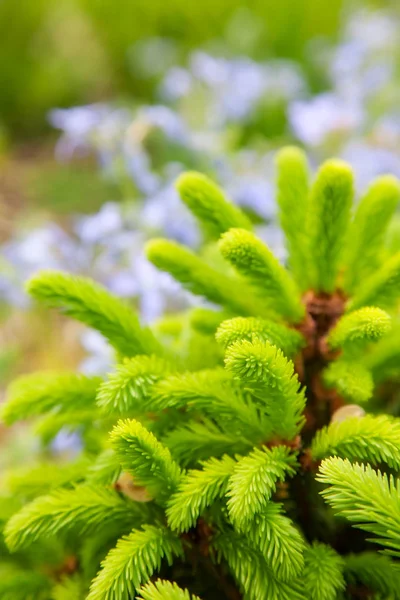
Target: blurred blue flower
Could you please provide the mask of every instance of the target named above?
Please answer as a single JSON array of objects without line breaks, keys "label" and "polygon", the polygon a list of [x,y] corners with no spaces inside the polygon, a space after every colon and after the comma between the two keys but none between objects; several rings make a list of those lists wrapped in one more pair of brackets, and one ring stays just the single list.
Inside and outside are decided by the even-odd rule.
[{"label": "blurred blue flower", "polygon": [[57,434],[50,445],[50,449],[54,455],[64,457],[73,458],[79,455],[83,448],[83,444],[81,434],[77,431],[71,430],[67,428],[62,428]]},{"label": "blurred blue flower", "polygon": [[338,134],[345,137],[357,131],[363,123],[365,116],[363,108],[357,103],[353,103],[345,101],[333,93],[324,93],[307,100],[297,100],[291,103],[288,113],[291,126],[295,137],[303,143],[311,147],[320,146],[326,141],[328,137],[334,134]]}]

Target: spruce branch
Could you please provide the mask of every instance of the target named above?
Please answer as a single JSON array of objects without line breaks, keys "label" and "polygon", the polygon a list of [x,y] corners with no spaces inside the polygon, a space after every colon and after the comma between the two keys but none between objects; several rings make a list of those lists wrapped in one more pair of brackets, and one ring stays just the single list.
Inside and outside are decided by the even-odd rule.
[{"label": "spruce branch", "polygon": [[234,381],[231,374],[220,368],[216,368],[190,373],[184,373],[177,375],[172,375],[154,385],[152,392],[152,401],[154,406],[161,410],[168,408],[180,408],[190,411],[202,411],[224,428],[224,425],[229,424],[230,431],[247,439],[263,440],[272,433],[267,419],[261,415],[254,404],[245,400],[238,382]]},{"label": "spruce branch", "polygon": [[225,427],[218,425],[211,419],[202,419],[201,423],[198,420],[192,419],[185,424],[177,427],[169,431],[162,440],[170,450],[174,458],[181,464],[185,465],[196,463],[211,456],[218,458],[225,453],[232,454],[245,452],[250,450],[253,445],[251,441],[238,434],[232,430],[232,424],[228,421]]},{"label": "spruce branch", "polygon": [[309,244],[311,279],[311,285],[316,292],[320,291],[329,293],[333,292],[335,288],[350,216],[350,212],[353,196],[353,176],[351,168],[341,160],[331,160],[324,163],[319,170],[311,189],[308,207],[308,216],[307,227],[309,239]]},{"label": "spruce branch", "polygon": [[317,432],[312,443],[311,450],[314,459],[319,460],[332,455],[350,459],[366,460],[375,466],[384,463],[396,470],[400,470],[400,420],[394,419],[384,415],[367,415],[363,417],[352,417],[340,422],[334,422]]},{"label": "spruce branch", "polygon": [[282,514],[282,506],[274,502],[268,502],[263,510],[255,516],[248,526],[245,533],[246,537],[255,548],[259,550],[264,557],[278,581],[289,581],[299,576],[303,569],[304,565],[304,559],[303,555],[305,547],[305,543],[303,537],[293,523],[286,515]]},{"label": "spruce branch", "polygon": [[400,198],[400,186],[398,180],[390,175],[385,175],[376,179],[370,186],[367,192],[358,205],[353,221],[349,228],[348,245],[346,256],[346,268],[344,282],[345,290],[350,294],[355,292],[360,285],[380,267],[383,256],[385,238],[389,224]]},{"label": "spruce branch", "polygon": [[218,328],[216,334],[216,338],[218,342],[225,350],[232,344],[237,341],[246,340],[250,342],[257,340],[263,342],[267,342],[281,349],[284,354],[290,357],[295,355],[305,343],[304,338],[298,331],[289,328],[282,324],[270,320],[253,317],[237,317],[222,322]]},{"label": "spruce branch", "polygon": [[400,483],[394,479],[374,470],[369,465],[351,464],[348,459],[334,458],[328,458],[323,461],[316,479],[328,486],[321,493],[326,501],[333,509],[336,515],[345,517],[356,527],[374,535],[373,542],[385,546],[385,552],[400,557]]},{"label": "spruce branch", "polygon": [[27,289],[31,296],[51,307],[60,309],[63,313],[70,316],[99,331],[120,354],[127,357],[141,354],[162,353],[162,348],[151,332],[147,327],[142,327],[136,314],[127,304],[110,294],[105,288],[85,277],[69,275],[55,271],[41,271],[28,282]]},{"label": "spruce branch", "polygon": [[242,315],[260,314],[267,314],[267,309],[248,286],[244,293],[243,284],[239,279],[225,274],[213,268],[195,254],[183,246],[171,241],[160,239],[154,239],[147,244],[146,249],[147,258],[158,268],[169,273],[188,290],[193,293]]},{"label": "spruce branch", "polygon": [[212,547],[216,555],[216,562],[226,561],[233,576],[247,600],[290,600],[305,600],[299,581],[295,580],[288,582],[277,581],[262,554],[252,546],[244,536],[232,531],[225,530],[212,540]]},{"label": "spruce branch", "polygon": [[154,435],[139,422],[135,420],[118,421],[111,434],[111,442],[114,450],[124,470],[132,474],[137,483],[147,488],[151,496],[163,503],[178,486],[181,475],[181,471],[178,465],[173,459],[168,448],[161,444]]},{"label": "spruce branch", "polygon": [[382,264],[381,268],[375,272],[360,285],[356,293],[352,299],[348,304],[347,309],[349,312],[365,306],[376,306],[385,309],[391,309],[397,305],[400,291],[400,252],[398,252]]},{"label": "spruce branch", "polygon": [[180,532],[188,531],[194,525],[205,509],[213,504],[215,500],[223,497],[226,491],[227,485],[236,464],[236,460],[226,455],[220,459],[211,458],[207,461],[202,461],[202,470],[194,469],[183,476],[176,492],[171,497],[168,503],[167,516],[169,526],[174,530]]},{"label": "spruce branch", "polygon": [[331,547],[321,543],[314,543],[313,545],[306,548],[304,556],[305,560],[305,566],[303,575],[306,597],[312,600],[336,600],[339,592],[343,591],[345,587],[344,577],[343,576],[344,562],[341,556],[334,551]]},{"label": "spruce branch", "polygon": [[98,388],[102,381],[101,377],[89,377],[73,373],[53,372],[40,372],[18,377],[9,387],[5,404],[3,405],[1,415],[4,421],[8,424],[30,417],[44,414],[50,411],[57,412],[71,412],[81,409],[93,409]]},{"label": "spruce branch", "polygon": [[119,528],[140,523],[147,514],[142,506],[124,501],[116,492],[100,487],[81,485],[71,490],[62,489],[54,491],[48,495],[39,497],[25,506],[8,521],[5,530],[5,538],[8,546],[13,550],[30,545],[38,539],[55,536],[67,531],[79,529],[80,534],[91,532],[110,524],[120,527]]},{"label": "spruce branch", "polygon": [[46,600],[49,598],[50,584],[49,578],[42,574],[19,567],[11,567],[7,569],[0,568],[0,598],[3,600]]},{"label": "spruce branch", "polygon": [[228,498],[227,505],[231,521],[238,530],[244,530],[248,524],[256,515],[264,510],[276,488],[277,481],[283,481],[287,475],[295,475],[296,458],[286,446],[277,446],[271,449],[264,447],[260,449],[256,448],[248,455],[238,461],[229,480],[226,494]]},{"label": "spruce branch", "polygon": [[348,555],[345,558],[345,577],[349,585],[357,588],[360,584],[376,594],[395,600],[400,600],[400,572],[397,564],[388,557],[374,552],[364,552],[364,553]]},{"label": "spruce branch", "polygon": [[124,416],[137,413],[142,413],[149,408],[148,404],[153,384],[170,373],[174,370],[172,363],[161,357],[151,355],[149,356],[137,356],[131,359],[125,359],[99,388],[97,396],[97,404],[105,414],[112,415]]},{"label": "spruce branch", "polygon": [[74,462],[66,462],[55,465],[51,460],[41,461],[36,464],[27,466],[14,467],[5,472],[3,476],[5,485],[9,492],[17,497],[23,497],[30,500],[39,495],[43,495],[53,489],[66,486],[67,487],[73,486],[85,479],[87,472],[89,463],[89,459],[85,457],[81,457]]},{"label": "spruce branch", "polygon": [[79,577],[75,576],[76,577],[64,577],[63,580],[58,583],[52,588],[51,595],[51,600],[84,600],[85,596],[84,589],[84,585]]},{"label": "spruce branch", "polygon": [[288,319],[289,322],[300,322],[304,315],[304,310],[297,287],[290,275],[279,262],[266,245],[254,234],[246,230],[237,228],[230,230],[222,235],[219,245],[222,255],[255,290],[263,299],[270,309]]},{"label": "spruce branch", "polygon": [[364,362],[365,366],[371,371],[374,381],[378,383],[398,376],[400,373],[400,324],[396,321],[391,333],[386,336],[372,348],[370,353],[365,357]]},{"label": "spruce branch", "polygon": [[94,461],[87,471],[86,480],[89,484],[98,485],[111,485],[115,483],[120,475],[121,471],[121,465],[115,453],[111,448],[107,448],[98,454]]},{"label": "spruce branch", "polygon": [[373,307],[364,307],[341,317],[335,326],[329,333],[327,341],[330,349],[335,350],[339,349],[353,353],[362,351],[368,344],[379,341],[383,337],[390,331],[391,325],[391,318],[387,313],[379,308]]},{"label": "spruce branch", "polygon": [[147,582],[154,573],[160,569],[163,559],[171,566],[174,557],[180,556],[184,553],[180,539],[169,530],[161,526],[146,525],[140,530],[134,530],[128,535],[120,538],[115,548],[110,551],[102,563],[102,567],[97,576],[92,583],[87,600],[124,600],[134,597],[142,584]]},{"label": "spruce branch", "polygon": [[183,589],[177,586],[177,584],[169,581],[158,580],[153,583],[148,583],[139,590],[140,595],[137,600],[201,600],[198,596],[189,593],[188,589]]},{"label": "spruce branch", "polygon": [[300,385],[292,362],[287,359],[279,349],[269,343],[256,340],[251,343],[245,340],[231,344],[227,349],[225,360],[226,367],[258,400],[260,405],[268,416],[274,432],[283,438],[289,440],[293,439],[299,431],[303,423],[302,413],[305,405],[305,399],[304,390],[300,390]]},{"label": "spruce branch", "polygon": [[309,261],[308,242],[304,229],[308,208],[308,199],[309,177],[307,160],[303,151],[295,147],[286,147],[278,153],[276,158],[277,174],[277,201],[279,208],[279,221],[285,236],[289,257],[289,263],[295,279],[302,290],[306,288],[308,277],[307,265]]},{"label": "spruce branch", "polygon": [[247,229],[251,229],[251,223],[247,216],[237,207],[227,200],[222,190],[212,181],[208,177],[196,172],[186,172],[179,177],[176,183],[176,186],[182,200],[199,221],[207,237],[214,239],[218,239],[222,233],[233,227],[239,227]]},{"label": "spruce branch", "polygon": [[373,378],[370,371],[365,368],[363,363],[350,360],[342,360],[332,361],[323,372],[323,379],[326,386],[337,391],[342,398],[349,402],[357,404],[364,403],[372,397],[374,388]]}]

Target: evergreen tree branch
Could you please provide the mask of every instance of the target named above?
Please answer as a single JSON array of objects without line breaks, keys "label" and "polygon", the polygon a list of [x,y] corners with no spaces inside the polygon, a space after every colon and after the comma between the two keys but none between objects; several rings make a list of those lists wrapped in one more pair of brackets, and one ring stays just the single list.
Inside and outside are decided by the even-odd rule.
[{"label": "evergreen tree branch", "polygon": [[152,355],[150,356],[137,356],[131,359],[125,359],[100,387],[97,396],[97,404],[105,414],[124,416],[131,414],[140,413],[148,409],[148,406],[152,385],[170,373],[173,369],[172,364],[163,358]]},{"label": "evergreen tree branch", "polygon": [[374,385],[371,373],[367,370],[361,362],[357,362],[350,360],[338,360],[330,363],[327,368],[323,371],[323,378],[325,385],[329,388],[335,388],[339,395],[349,402],[358,404],[367,402],[372,397],[373,393]]},{"label": "evergreen tree branch", "polygon": [[352,311],[365,306],[376,306],[385,309],[391,309],[397,305],[400,291],[400,251],[382,264],[381,268],[375,272],[360,285],[352,300],[348,303],[347,310]]},{"label": "evergreen tree branch", "polygon": [[210,456],[219,457],[226,453],[231,455],[235,453],[242,453],[250,450],[253,446],[252,442],[232,430],[232,423],[228,421],[224,427],[219,426],[210,419],[202,419],[202,422],[193,419],[167,433],[163,441],[170,450],[174,458],[182,465],[192,464],[205,459]]},{"label": "evergreen tree branch", "polygon": [[277,201],[279,208],[279,221],[284,232],[289,256],[288,261],[297,283],[303,289],[307,287],[308,272],[307,267],[309,260],[307,239],[304,226],[308,209],[308,199],[309,177],[307,160],[305,154],[297,147],[286,147],[278,153],[276,158],[277,174]]},{"label": "evergreen tree branch", "polygon": [[347,352],[359,352],[365,348],[368,344],[379,341],[383,337],[391,330],[391,317],[384,311],[375,307],[365,307],[341,317],[335,326],[329,333],[327,342],[331,350],[336,350],[341,349]]},{"label": "evergreen tree branch", "polygon": [[396,556],[400,556],[400,482],[394,480],[392,476],[388,477],[378,471],[374,471],[369,465],[351,464],[348,459],[334,458],[328,458],[323,461],[316,479],[328,486],[321,493],[327,502],[338,516],[343,516],[356,527],[376,536],[371,540],[386,547],[386,552]]},{"label": "evergreen tree branch", "polygon": [[298,332],[274,321],[253,317],[237,317],[222,322],[217,330],[216,337],[217,341],[226,349],[235,342],[245,340],[252,342],[256,340],[263,342],[267,342],[281,349],[286,356],[294,356],[305,343],[303,336]]},{"label": "evergreen tree branch", "polygon": [[28,282],[27,289],[30,295],[51,307],[60,309],[63,313],[99,331],[121,355],[130,357],[139,354],[162,354],[162,348],[149,329],[141,326],[138,318],[134,311],[125,303],[112,295],[100,285],[84,277],[70,275],[54,271],[41,271]]},{"label": "evergreen tree branch", "polygon": [[311,189],[308,211],[307,227],[309,239],[309,250],[312,261],[309,265],[311,272],[311,284],[314,290],[330,293],[334,291],[348,226],[353,196],[353,175],[349,166],[344,162],[337,160],[331,160],[324,163],[318,171],[316,179]]},{"label": "evergreen tree branch", "polygon": [[305,404],[305,398],[304,391],[300,389],[298,378],[294,371],[294,364],[283,355],[282,351],[268,343],[256,340],[251,343],[245,340],[231,344],[227,350],[225,360],[226,367],[257,399],[270,420],[274,432],[283,438],[289,440],[294,438],[303,424],[303,418],[302,414]]},{"label": "evergreen tree branch", "polygon": [[243,315],[260,314],[265,316],[268,312],[265,306],[249,287],[243,290],[243,283],[239,279],[224,274],[209,266],[206,262],[184,247],[174,242],[161,239],[155,239],[147,244],[146,253],[149,260],[158,268],[169,273],[189,291],[206,299]]},{"label": "evergreen tree branch", "polygon": [[277,446],[271,449],[264,447],[260,449],[256,448],[248,455],[238,461],[229,480],[226,494],[228,498],[227,505],[231,521],[238,530],[244,530],[248,523],[259,513],[265,509],[273,493],[276,489],[276,483],[285,479],[286,475],[292,476],[295,472],[296,458],[286,446]]},{"label": "evergreen tree branch", "polygon": [[233,576],[244,594],[243,599],[248,600],[306,600],[302,592],[300,583],[295,580],[288,582],[277,581],[261,553],[251,546],[244,536],[232,531],[224,531],[213,539],[212,546],[216,554],[216,562],[226,561]]},{"label": "evergreen tree branch", "polygon": [[385,237],[389,223],[394,213],[400,197],[400,188],[398,180],[389,174],[376,179],[370,186],[367,192],[358,205],[353,221],[349,228],[348,245],[346,256],[346,268],[344,282],[345,289],[349,294],[354,293],[363,281],[374,273],[381,266]]},{"label": "evergreen tree branch", "polygon": [[335,552],[332,548],[324,544],[316,542],[311,546],[307,547],[305,553],[305,566],[303,576],[306,594],[306,597],[312,600],[336,600],[339,592],[344,590],[345,584],[343,574],[344,562],[341,556]]},{"label": "evergreen tree branch", "polygon": [[124,501],[116,492],[99,487],[83,485],[71,490],[63,489],[54,491],[48,495],[39,497],[25,506],[10,519],[5,528],[5,537],[7,545],[13,550],[27,546],[39,539],[50,537],[79,528],[79,533],[95,532],[99,528],[111,524],[119,527],[132,525],[142,521],[143,516],[147,514],[141,505]]},{"label": "evergreen tree branch", "polygon": [[173,460],[169,450],[159,442],[155,436],[140,423],[134,420],[119,421],[111,433],[112,446],[124,469],[133,475],[135,482],[147,488],[151,496],[163,503],[175,490],[180,482],[181,471],[177,463]]},{"label": "evergreen tree branch", "polygon": [[400,470],[400,420],[396,420],[385,415],[367,415],[363,417],[352,417],[340,422],[334,422],[316,433],[311,448],[314,459],[319,460],[334,455],[350,459],[367,460],[375,466],[385,462],[389,467]]},{"label": "evergreen tree branch", "polygon": [[304,308],[296,285],[291,277],[265,244],[254,234],[244,229],[232,229],[222,235],[219,245],[220,250],[224,258],[229,261],[238,272],[256,291],[273,312],[280,314],[291,322],[300,322],[304,315]]},{"label": "evergreen tree branch", "polygon": [[254,547],[259,550],[273,572],[278,581],[289,581],[299,576],[304,566],[304,559],[303,555],[305,547],[305,543],[301,534],[288,517],[282,513],[282,506],[274,502],[268,502],[262,512],[258,513],[253,520],[249,524],[245,534],[247,538]]},{"label": "evergreen tree branch", "polygon": [[179,177],[176,183],[176,186],[182,200],[199,221],[207,237],[217,240],[222,233],[233,227],[239,227],[247,229],[252,229],[251,223],[247,216],[237,207],[227,200],[222,190],[212,181],[208,177],[196,172],[186,172]]},{"label": "evergreen tree branch", "polygon": [[395,563],[388,557],[380,555],[374,552],[363,552],[365,553],[348,555],[345,558],[345,577],[349,584],[356,587],[360,585],[364,586],[369,590],[385,597],[395,600],[400,600],[400,572],[397,563]]},{"label": "evergreen tree branch", "polygon": [[88,377],[71,373],[64,373],[40,372],[19,377],[9,387],[5,404],[2,408],[1,416],[7,424],[30,417],[44,414],[50,411],[61,412],[67,412],[94,407],[97,390],[102,381],[101,377]]},{"label": "evergreen tree branch", "polygon": [[167,516],[169,525],[174,531],[183,532],[189,530],[196,522],[206,508],[212,505],[215,500],[224,496],[229,480],[237,461],[226,455],[220,459],[211,458],[207,461],[202,462],[202,470],[190,470],[182,479],[175,494],[173,494],[168,503]]},{"label": "evergreen tree branch", "polygon": [[141,588],[140,587],[138,600],[201,600],[198,596],[188,593],[190,592],[186,589],[179,588],[176,583],[166,581],[158,580],[153,583],[149,583]]},{"label": "evergreen tree branch", "polygon": [[110,551],[102,563],[102,567],[97,576],[92,583],[87,600],[125,600],[133,597],[143,583],[147,582],[154,573],[160,569],[163,559],[171,566],[174,557],[183,555],[183,549],[180,539],[166,528],[159,526],[146,525],[140,530],[134,530],[128,535],[121,538],[115,548]]}]

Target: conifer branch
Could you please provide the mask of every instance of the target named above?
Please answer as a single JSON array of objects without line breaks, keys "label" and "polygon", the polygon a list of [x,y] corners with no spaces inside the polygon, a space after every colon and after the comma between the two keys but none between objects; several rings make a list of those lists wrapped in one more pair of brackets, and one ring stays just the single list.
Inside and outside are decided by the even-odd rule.
[{"label": "conifer branch", "polygon": [[41,415],[50,411],[63,412],[72,412],[78,409],[94,408],[97,390],[102,381],[101,377],[86,377],[82,375],[71,373],[63,373],[41,372],[22,376],[15,380],[9,387],[5,404],[2,408],[1,415],[5,422],[10,424],[28,417]]},{"label": "conifer branch", "polygon": [[281,227],[285,234],[286,243],[289,255],[289,264],[297,283],[302,289],[306,289],[308,276],[307,266],[309,261],[308,248],[308,242],[304,227],[308,209],[308,199],[309,177],[307,160],[303,151],[295,147],[286,147],[278,153],[276,158],[277,174],[277,201],[279,208],[279,219]]},{"label": "conifer branch", "polygon": [[149,260],[158,268],[169,273],[189,291],[206,299],[243,315],[260,314],[264,315],[268,312],[261,301],[250,288],[243,290],[243,282],[236,278],[227,275],[209,266],[206,262],[184,247],[174,242],[161,239],[154,239],[146,245],[146,253]]},{"label": "conifer branch", "polygon": [[289,322],[298,322],[304,317],[304,307],[301,302],[300,295],[296,285],[291,277],[265,244],[254,234],[243,229],[232,229],[222,235],[219,245],[220,250],[224,258],[229,261],[238,272],[257,292],[272,311],[287,318]]},{"label": "conifer branch", "polygon": [[102,567],[97,576],[92,583],[87,600],[126,600],[126,598],[133,598],[142,584],[147,582],[154,573],[160,569],[163,559],[171,566],[174,557],[183,555],[182,542],[169,530],[161,526],[146,525],[140,530],[134,530],[128,535],[120,538],[115,548],[111,550],[102,563]]},{"label": "conifer branch", "polygon": [[381,268],[364,281],[359,287],[352,300],[348,303],[347,310],[352,311],[365,306],[376,306],[385,309],[391,309],[397,305],[400,289],[400,251],[382,264]]},{"label": "conifer branch", "polygon": [[305,543],[302,536],[292,522],[286,515],[282,514],[282,506],[274,502],[268,502],[263,510],[250,522],[246,533],[246,537],[256,549],[258,549],[264,557],[275,576],[280,581],[289,581],[299,576],[304,566],[304,559],[303,555],[305,547]]},{"label": "conifer branch", "polygon": [[261,553],[252,547],[244,536],[232,531],[224,531],[213,539],[212,546],[216,554],[216,562],[226,561],[245,598],[249,600],[259,600],[267,598],[271,600],[306,600],[301,590],[301,584],[295,580],[288,582],[277,581]]},{"label": "conifer branch", "polygon": [[247,229],[252,229],[251,223],[247,216],[237,207],[227,200],[222,190],[212,181],[208,177],[196,172],[186,172],[179,177],[176,183],[177,189],[183,201],[199,221],[207,237],[217,240],[222,233],[233,227],[239,227]]},{"label": "conifer branch", "polygon": [[173,460],[169,450],[158,441],[155,436],[136,420],[119,421],[111,433],[111,441],[115,452],[125,470],[132,474],[137,483],[147,488],[151,496],[162,502],[166,500],[179,484],[181,471],[177,463]]},{"label": "conifer branch", "polygon": [[396,600],[400,600],[400,572],[397,564],[391,560],[386,556],[380,555],[374,552],[363,552],[365,553],[348,555],[345,558],[345,576],[350,586],[356,587],[362,585],[372,592],[375,592],[379,595]]},{"label": "conifer branch", "polygon": [[390,175],[385,175],[376,179],[370,186],[367,192],[358,205],[353,221],[349,228],[348,247],[346,254],[346,268],[344,282],[344,287],[348,293],[354,293],[360,285],[380,267],[383,255],[385,237],[390,220],[394,213],[400,198],[400,188],[398,180]]},{"label": "conifer branch", "polygon": [[271,428],[267,419],[261,415],[253,403],[245,401],[239,385],[233,380],[231,375],[222,369],[217,368],[213,369],[177,375],[172,375],[153,386],[152,393],[152,401],[154,406],[161,410],[168,408],[183,408],[189,411],[201,411],[213,418],[223,427],[225,423],[229,423],[230,431],[243,436],[247,439],[263,440],[271,435]]},{"label": "conifer branch", "polygon": [[302,414],[305,404],[304,390],[300,390],[300,385],[292,362],[288,360],[277,347],[259,341],[249,342],[245,340],[231,344],[227,350],[225,360],[226,367],[256,397],[269,419],[275,433],[285,439],[290,440],[294,438],[303,424]]},{"label": "conifer branch", "polygon": [[339,592],[343,591],[345,587],[344,577],[343,576],[344,562],[341,556],[334,551],[331,547],[321,543],[315,543],[305,549],[305,567],[303,577],[305,587],[306,597],[312,600],[336,600]]},{"label": "conifer branch", "polygon": [[199,461],[204,460],[210,456],[219,457],[226,453],[231,455],[237,453],[242,453],[250,450],[253,446],[252,442],[236,432],[232,430],[232,422],[226,421],[226,427],[219,426],[212,419],[202,419],[202,422],[192,419],[185,424],[177,427],[169,431],[163,439],[163,441],[170,450],[174,458],[181,464],[186,465],[195,463]]},{"label": "conifer branch", "polygon": [[250,342],[257,340],[263,342],[267,342],[281,349],[284,354],[290,357],[295,355],[305,343],[303,336],[297,331],[279,323],[269,320],[252,317],[237,317],[222,322],[218,328],[216,334],[216,338],[218,342],[225,350],[232,344],[237,341],[246,340]]},{"label": "conifer branch", "polygon": [[373,542],[385,546],[387,554],[400,556],[400,482],[394,480],[392,476],[388,477],[378,471],[374,471],[369,465],[351,464],[348,459],[334,458],[329,458],[323,461],[316,480],[328,485],[321,493],[327,502],[338,516],[343,516],[358,528],[375,535]]},{"label": "conifer branch", "polygon": [[343,246],[348,226],[353,196],[353,176],[350,167],[345,163],[339,160],[331,160],[324,163],[319,170],[315,181],[311,189],[308,207],[308,220],[307,225],[309,240],[309,245],[311,277],[311,284],[314,290],[330,293],[335,289],[338,272],[343,252]]},{"label": "conifer branch", "polygon": [[163,358],[152,355],[148,356],[137,356],[131,359],[125,359],[99,388],[97,396],[97,404],[105,414],[123,416],[142,413],[149,408],[148,406],[152,385],[170,373],[174,369],[171,363]]},{"label": "conifer branch", "polygon": [[374,388],[373,378],[370,372],[364,367],[363,363],[350,360],[338,360],[335,362],[331,362],[323,372],[323,379],[326,386],[337,391],[342,398],[349,402],[357,404],[364,403],[372,397]]},{"label": "conifer branch", "polygon": [[8,521],[5,530],[5,538],[8,546],[13,550],[29,545],[39,539],[58,535],[66,531],[73,530],[79,527],[80,534],[94,531],[109,524],[121,527],[132,525],[142,521],[143,517],[147,514],[142,506],[126,502],[115,492],[101,487],[83,485],[71,490],[63,489],[57,490],[48,495],[40,497],[25,506]]},{"label": "conifer branch", "polygon": [[133,356],[137,354],[159,354],[163,352],[161,347],[149,329],[140,325],[137,315],[127,304],[110,294],[105,288],[85,277],[70,275],[54,271],[41,271],[28,282],[27,289],[31,296],[51,307],[60,309],[63,313],[74,318],[99,331],[122,356]]},{"label": "conifer branch", "polygon": [[260,449],[256,448],[248,455],[238,461],[229,480],[226,494],[228,498],[227,505],[231,522],[240,530],[244,529],[256,515],[264,510],[276,488],[276,483],[285,479],[286,475],[292,476],[295,472],[296,458],[286,446],[277,446],[271,449],[264,448]]},{"label": "conifer branch", "polygon": [[341,317],[333,329],[329,332],[328,339],[328,345],[333,350],[343,349],[346,352],[359,352],[365,348],[369,343],[377,342],[390,331],[391,325],[391,317],[384,311],[375,307],[365,307]]},{"label": "conifer branch", "polygon": [[375,466],[385,462],[389,467],[400,470],[400,420],[394,419],[384,415],[367,415],[363,417],[352,417],[340,422],[334,422],[316,433],[311,448],[313,457],[318,460],[334,455],[350,459],[367,460]]},{"label": "conifer branch", "polygon": [[225,493],[229,479],[233,471],[237,461],[226,455],[220,459],[211,458],[207,461],[203,461],[201,470],[194,469],[188,472],[182,479],[175,494],[173,494],[168,503],[167,516],[169,525],[174,531],[183,532],[189,530],[196,522],[206,508],[212,505],[215,500],[223,497]]},{"label": "conifer branch", "polygon": [[149,583],[141,588],[139,591],[140,595],[137,600],[201,600],[198,596],[188,593],[190,592],[186,589],[179,588],[176,583],[172,583],[168,581],[157,580],[153,583]]},{"label": "conifer branch", "polygon": [[397,321],[392,332],[386,336],[372,348],[370,353],[365,357],[364,362],[365,366],[371,371],[374,381],[378,383],[398,376],[400,373],[400,326]]}]

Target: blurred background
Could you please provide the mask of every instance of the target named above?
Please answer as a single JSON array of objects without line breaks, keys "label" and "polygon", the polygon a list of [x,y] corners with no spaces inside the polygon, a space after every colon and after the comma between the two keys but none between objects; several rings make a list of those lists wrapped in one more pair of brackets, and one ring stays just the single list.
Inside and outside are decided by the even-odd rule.
[{"label": "blurred background", "polygon": [[[357,191],[361,193],[375,175],[390,172],[400,176],[400,6],[397,1],[295,0],[203,0],[197,3],[184,0],[0,0],[0,396],[14,375],[39,369],[78,369],[86,373],[105,373],[112,359],[102,341],[94,333],[31,305],[22,287],[27,278],[40,268],[56,268],[93,277],[137,307],[144,321],[155,323],[161,316],[194,304],[194,299],[181,291],[167,276],[157,273],[143,257],[143,245],[151,235],[165,235],[196,247],[202,243],[195,224],[180,204],[172,183],[182,170],[198,168],[222,184],[232,199],[248,212],[262,236],[284,261],[285,253],[275,221],[273,194],[273,159],[276,148],[291,142],[306,148],[313,166],[331,154],[343,157],[355,167]],[[399,244],[398,227],[392,229],[391,244]]]}]

